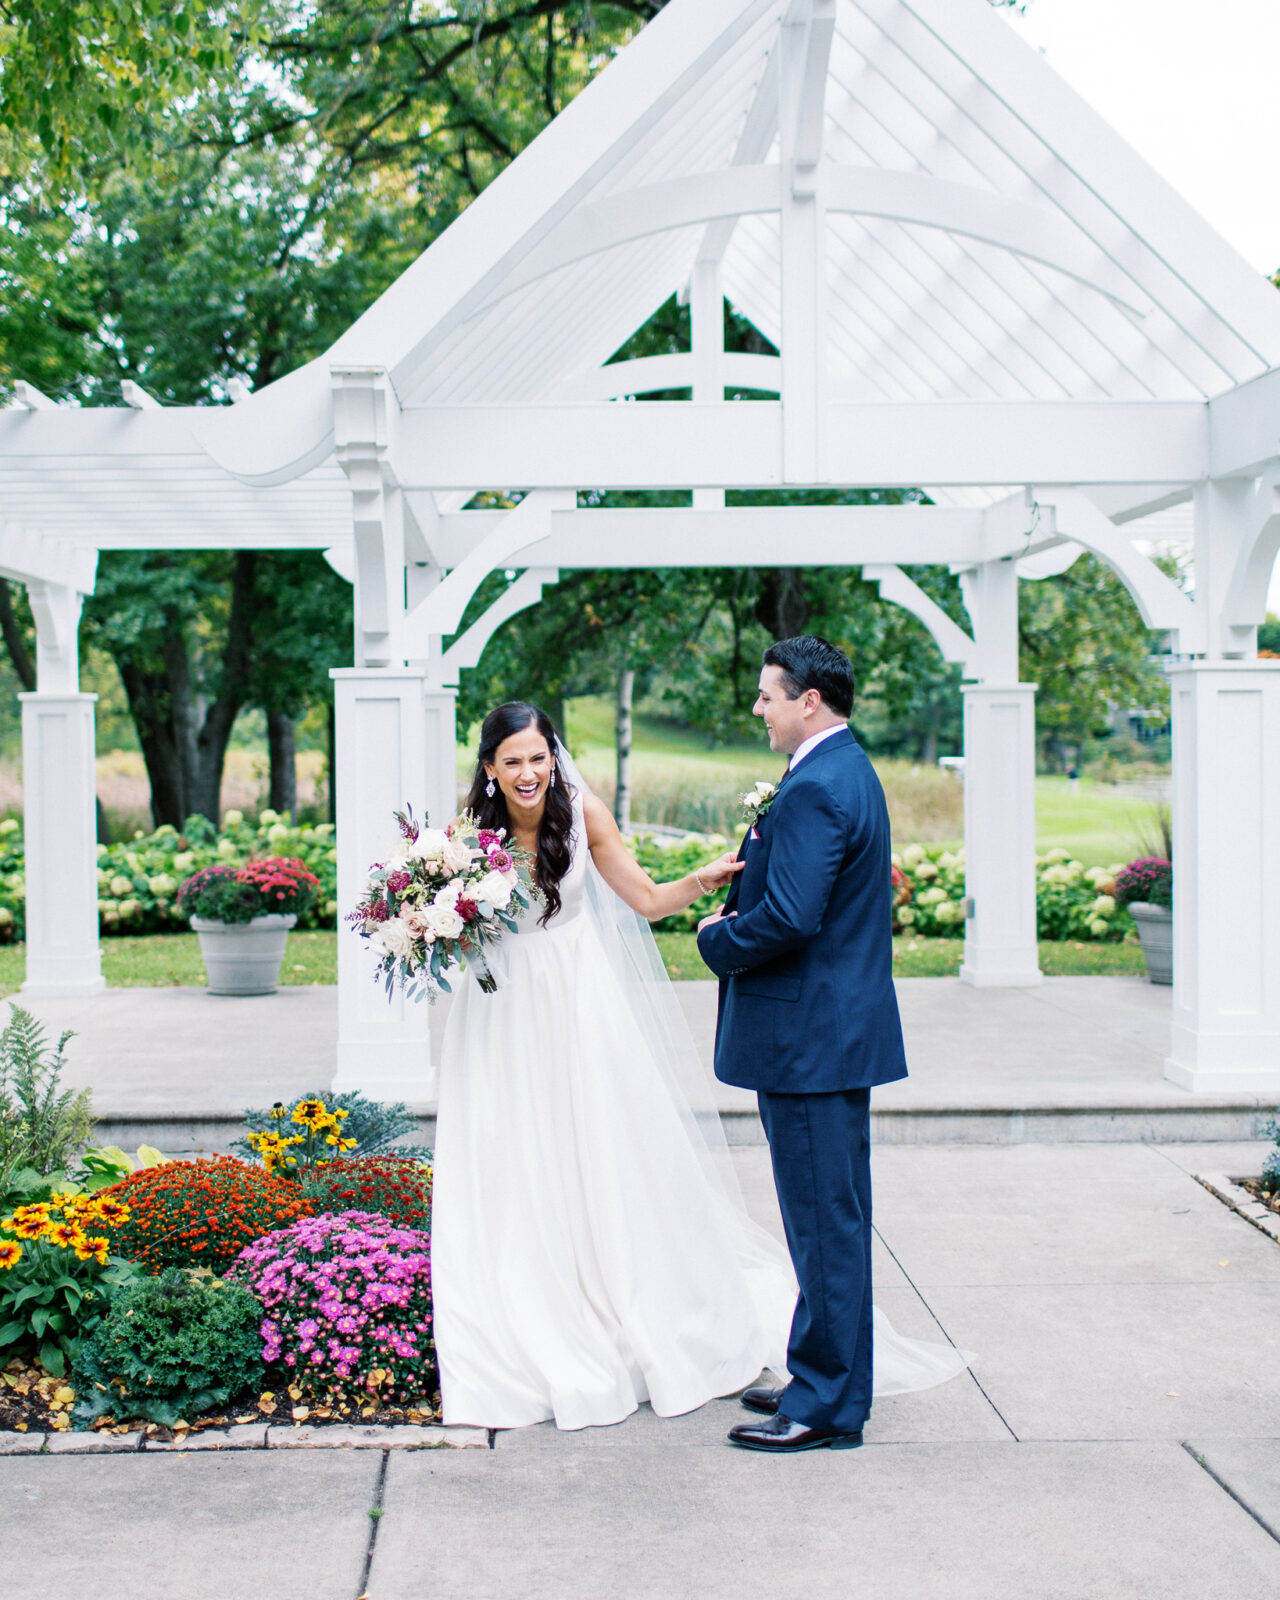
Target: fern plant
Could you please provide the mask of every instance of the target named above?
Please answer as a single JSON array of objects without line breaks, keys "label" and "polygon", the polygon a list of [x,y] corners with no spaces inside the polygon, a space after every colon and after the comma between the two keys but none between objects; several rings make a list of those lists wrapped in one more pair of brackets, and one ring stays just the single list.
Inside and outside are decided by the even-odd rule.
[{"label": "fern plant", "polygon": [[25,1009],[12,1005],[10,1019],[0,1035],[0,1195],[8,1191],[16,1174],[24,1169],[43,1176],[62,1169],[86,1146],[92,1123],[90,1090],[62,1089],[60,1080],[65,1063],[64,1048],[73,1034],[68,1030],[61,1035],[55,1049],[47,1045],[43,1026]]}]

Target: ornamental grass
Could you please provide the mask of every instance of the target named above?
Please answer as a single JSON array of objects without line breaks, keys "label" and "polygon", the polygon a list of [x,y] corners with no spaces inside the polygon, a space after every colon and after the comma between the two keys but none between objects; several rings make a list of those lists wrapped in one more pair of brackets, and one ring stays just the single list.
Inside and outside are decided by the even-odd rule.
[{"label": "ornamental grass", "polygon": [[116,1250],[156,1274],[168,1266],[205,1266],[217,1273],[231,1264],[244,1246],[309,1214],[313,1208],[294,1184],[232,1157],[216,1156],[191,1162],[173,1162],[134,1173],[105,1193],[128,1204],[131,1217],[118,1231]]},{"label": "ornamental grass", "polygon": [[317,1212],[335,1212],[351,1210],[382,1215],[401,1227],[428,1232],[430,1224],[432,1168],[418,1159],[393,1155],[340,1158],[313,1170],[302,1182],[303,1193],[313,1200]]},{"label": "ornamental grass", "polygon": [[263,1360],[285,1373],[291,1397],[333,1406],[357,1405],[368,1410],[423,1401],[433,1404],[439,1383],[433,1343],[429,1237],[424,1232],[401,1228],[381,1215],[350,1211],[310,1217],[246,1247],[227,1279],[243,1283],[263,1305]]}]

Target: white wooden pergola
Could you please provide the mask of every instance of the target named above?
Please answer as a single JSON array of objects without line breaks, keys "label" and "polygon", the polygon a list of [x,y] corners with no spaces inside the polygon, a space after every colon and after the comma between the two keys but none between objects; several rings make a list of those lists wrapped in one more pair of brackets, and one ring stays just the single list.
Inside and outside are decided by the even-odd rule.
[{"label": "white wooden pergola", "polygon": [[[1280,1081],[1280,663],[1258,661],[1255,637],[1280,539],[1280,298],[980,0],[674,0],[322,358],[226,408],[158,408],[132,387],[122,409],[53,408],[29,387],[0,419],[0,479],[5,491],[0,570],[29,582],[40,627],[40,685],[25,705],[30,917],[28,985],[49,992],[99,985],[92,838],[92,705],[75,691],[74,623],[97,548],[260,544],[322,547],[355,581],[356,667],[337,673],[339,898],[350,902],[398,804],[425,800],[436,815],[453,809],[456,684],[495,630],[571,567],[854,564],[924,622],[945,657],[964,666],[968,918],[963,978],[978,987],[1038,983],[1034,880],[1034,685],[1018,682],[1017,584],[1063,570],[1085,548],[1115,568],[1147,626],[1168,631],[1173,657],[1176,967],[1168,1077],[1191,1090],[1276,1095]],[[426,1015],[390,1009],[346,939],[341,941],[338,1085],[413,1097],[422,1078]],[[927,487],[932,505],[727,509],[724,489]],[[1194,599],[1140,552],[1145,518],[1189,501],[1194,511]],[[604,364],[674,291],[691,304],[692,353]],[[971,628],[956,627],[901,570],[906,563],[944,563],[961,574]],[[688,508],[622,511],[578,508],[583,489],[689,490]],[[781,350],[778,359],[724,352],[724,296]],[[471,630],[445,650],[483,578],[505,568],[522,574]],[[465,510],[480,488],[523,492],[510,512]],[[727,404],[725,387],[747,387],[778,398]],[[683,389],[688,401],[630,403],[637,395]]]}]

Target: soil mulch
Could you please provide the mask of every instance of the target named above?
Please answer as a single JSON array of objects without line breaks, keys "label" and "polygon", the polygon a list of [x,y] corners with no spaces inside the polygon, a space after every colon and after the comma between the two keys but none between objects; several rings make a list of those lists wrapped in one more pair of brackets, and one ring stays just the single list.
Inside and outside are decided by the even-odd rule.
[{"label": "soil mulch", "polygon": [[[199,1416],[173,1427],[102,1417],[90,1425],[93,1431],[123,1435],[143,1426],[148,1437],[163,1441],[180,1440],[190,1433],[256,1422],[318,1426],[330,1423],[352,1423],[429,1425],[441,1421],[441,1406],[438,1391],[431,1404],[404,1406],[382,1404],[373,1393],[365,1403],[307,1404],[298,1388],[270,1390],[245,1397],[243,1405],[221,1414]],[[71,1430],[75,1391],[65,1379],[50,1374],[38,1364],[14,1358],[0,1372],[0,1432],[46,1432]]]},{"label": "soil mulch", "polygon": [[1280,1186],[1273,1185],[1271,1181],[1260,1178],[1239,1178],[1234,1180],[1239,1186],[1247,1191],[1257,1202],[1266,1206],[1272,1211],[1280,1215]]}]

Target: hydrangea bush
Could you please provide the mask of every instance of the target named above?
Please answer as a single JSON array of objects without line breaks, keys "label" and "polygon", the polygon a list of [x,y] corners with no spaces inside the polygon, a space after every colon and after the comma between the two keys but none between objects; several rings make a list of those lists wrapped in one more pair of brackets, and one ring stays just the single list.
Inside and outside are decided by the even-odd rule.
[{"label": "hydrangea bush", "polygon": [[[1086,868],[1064,849],[1055,849],[1036,857],[1037,936],[1041,939],[1116,943],[1134,927],[1116,895],[1116,881],[1124,865]],[[961,936],[964,930],[965,862],[964,851],[914,845],[893,854],[894,931],[924,936]]]},{"label": "hydrangea bush", "polygon": [[[240,867],[263,857],[285,856],[297,859],[319,882],[314,901],[299,914],[298,928],[331,928],[337,925],[336,851],[332,824],[296,827],[267,808],[254,823],[235,810],[227,811],[220,831],[202,817],[189,818],[182,832],[166,824],[148,836],[139,832],[131,842],[97,846],[100,931],[105,935],[186,931],[187,917],[176,901],[180,883],[201,869],[215,865]],[[25,890],[22,874],[22,836],[19,824],[0,822],[0,850],[0,938],[23,937]],[[14,920],[6,925],[2,912],[7,908]]]},{"label": "hydrangea bush", "polygon": [[[640,834],[627,837],[628,846],[646,872],[659,881],[683,877],[716,859],[729,847],[730,841],[722,836],[715,835],[693,838],[676,838],[654,834]],[[693,932],[702,918],[712,913],[725,897],[724,891],[700,898],[688,907],[654,924],[654,932]]]},{"label": "hydrangea bush", "polygon": [[245,1284],[265,1308],[261,1331],[263,1360],[287,1374],[289,1393],[332,1404],[434,1402],[438,1381],[432,1326],[429,1236],[397,1225],[388,1218],[368,1212],[348,1211],[304,1219],[245,1247],[228,1277]]}]

